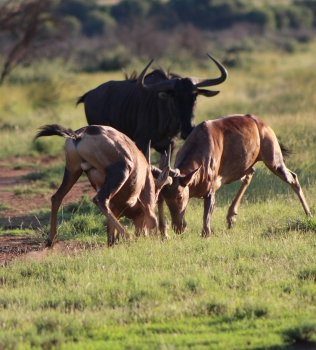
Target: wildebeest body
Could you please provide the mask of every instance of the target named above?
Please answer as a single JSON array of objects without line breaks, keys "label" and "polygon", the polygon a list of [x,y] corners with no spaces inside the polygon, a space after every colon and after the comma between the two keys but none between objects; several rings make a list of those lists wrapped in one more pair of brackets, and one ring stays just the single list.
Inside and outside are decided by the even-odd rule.
[{"label": "wildebeest body", "polygon": [[214,79],[184,78],[172,73],[166,73],[160,68],[144,76],[152,60],[137,79],[132,79],[120,81],[109,81],[88,92],[78,99],[77,104],[83,102],[85,106],[85,111],[88,124],[109,125],[129,136],[144,154],[149,140],[151,140],[151,146],[162,154],[167,150],[170,144],[173,148],[178,137],[186,138],[194,128],[194,116],[197,97],[201,95],[208,97],[217,95],[219,91],[212,91],[199,88],[202,87],[217,85],[225,81],[227,77],[227,72],[221,64],[209,55],[221,72],[221,77]]},{"label": "wildebeest body", "polygon": [[[161,153],[168,148],[169,144],[175,142],[180,134],[180,122],[179,118],[175,118],[176,111],[172,100],[159,98],[158,94],[140,90],[136,88],[136,80],[132,81],[111,81],[103,84],[85,94],[80,101],[84,101],[86,117],[89,125],[97,124],[111,126],[130,137],[144,153],[148,140],[151,140],[151,146]],[[189,125],[189,130],[192,131],[193,125]]]}]

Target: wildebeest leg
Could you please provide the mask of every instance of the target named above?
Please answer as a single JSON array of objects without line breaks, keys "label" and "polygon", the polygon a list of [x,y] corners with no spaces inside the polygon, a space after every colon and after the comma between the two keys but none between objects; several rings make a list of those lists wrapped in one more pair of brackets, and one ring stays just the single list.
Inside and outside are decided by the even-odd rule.
[{"label": "wildebeest leg", "polygon": [[57,228],[57,214],[60,206],[63,199],[77,181],[83,172],[81,168],[75,170],[69,171],[66,167],[65,169],[62,183],[57,191],[51,198],[51,218],[50,233],[48,237],[46,242],[46,246],[52,246],[54,239],[56,235]]},{"label": "wildebeest leg", "polygon": [[307,216],[312,216],[309,208],[305,198],[301,187],[298,180],[297,174],[296,174],[287,168],[284,163],[283,164],[279,166],[275,169],[275,168],[270,167],[266,164],[273,173],[291,186],[299,198],[305,212]]},{"label": "wildebeest leg", "polygon": [[145,236],[147,236],[147,232],[145,222],[144,215],[139,215],[134,218],[133,217],[133,221],[135,228],[135,236],[138,237],[139,237],[141,233],[144,233]]},{"label": "wildebeest leg", "polygon": [[158,223],[159,231],[162,237],[165,238],[169,238],[167,231],[168,229],[167,225],[165,221],[164,208],[164,202],[163,198],[161,194],[159,194],[157,203],[158,213]]},{"label": "wildebeest leg", "polygon": [[210,225],[210,219],[214,209],[215,203],[215,192],[213,188],[213,186],[210,191],[204,198],[204,206],[203,223],[203,227],[201,235],[202,238],[209,238],[211,234]]},{"label": "wildebeest leg", "polygon": [[252,166],[246,175],[241,179],[242,183],[236,196],[233,201],[228,210],[228,213],[226,218],[228,223],[228,228],[231,228],[234,223],[235,223],[236,219],[235,217],[238,213],[238,208],[240,204],[241,199],[243,196],[252,179],[255,170]]},{"label": "wildebeest leg", "polygon": [[[164,204],[164,200],[161,194],[159,194],[157,203],[158,213],[158,227],[162,238],[164,238],[168,239],[169,237],[167,232],[168,228],[166,222],[165,223]],[[159,166],[160,169],[163,169],[166,165],[166,161],[167,155],[165,154],[161,154]],[[171,152],[170,159],[172,154],[173,148],[171,148]]]},{"label": "wildebeest leg", "polygon": [[[97,195],[93,199],[93,201],[110,222],[118,231],[124,238],[128,239],[132,239],[131,235],[128,233],[121,223],[117,220],[110,207],[110,201],[120,189],[122,187],[129,175],[129,171],[124,163],[119,163],[115,164],[112,164],[106,168],[106,180]],[[113,237],[108,236],[108,245],[111,246],[111,242],[113,241]]]}]

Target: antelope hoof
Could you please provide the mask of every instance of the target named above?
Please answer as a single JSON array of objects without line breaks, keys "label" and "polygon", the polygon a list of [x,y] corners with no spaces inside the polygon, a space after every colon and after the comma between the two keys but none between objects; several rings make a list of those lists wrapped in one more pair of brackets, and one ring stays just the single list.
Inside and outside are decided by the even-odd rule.
[{"label": "antelope hoof", "polygon": [[45,244],[44,248],[52,248],[53,244],[54,243],[47,238],[45,242]]},{"label": "antelope hoof", "polygon": [[199,236],[203,239],[209,239],[211,237],[211,233],[209,232],[202,231],[201,235]]},{"label": "antelope hoof", "polygon": [[168,234],[168,227],[166,226],[162,228],[158,231],[160,231],[160,235],[162,239],[168,239],[170,238]]},{"label": "antelope hoof", "polygon": [[[123,236],[122,234],[122,241],[125,242],[133,242],[134,240],[133,236],[128,233]],[[136,241],[139,237],[141,236],[137,237],[136,236]]]},{"label": "antelope hoof", "polygon": [[236,217],[234,217],[238,214],[236,213],[230,216],[227,216],[227,218],[228,228],[231,229],[233,225],[234,225],[236,221]]},{"label": "antelope hoof", "polygon": [[161,237],[163,240],[167,240],[170,239],[169,234],[168,236],[167,232],[161,232]]}]

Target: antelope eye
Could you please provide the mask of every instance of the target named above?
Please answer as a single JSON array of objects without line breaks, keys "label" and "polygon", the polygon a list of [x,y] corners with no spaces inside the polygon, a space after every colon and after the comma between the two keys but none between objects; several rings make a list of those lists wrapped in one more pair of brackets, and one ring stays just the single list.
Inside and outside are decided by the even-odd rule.
[{"label": "antelope eye", "polygon": [[181,194],[180,193],[177,197],[177,200],[180,201],[183,199],[183,195]]}]

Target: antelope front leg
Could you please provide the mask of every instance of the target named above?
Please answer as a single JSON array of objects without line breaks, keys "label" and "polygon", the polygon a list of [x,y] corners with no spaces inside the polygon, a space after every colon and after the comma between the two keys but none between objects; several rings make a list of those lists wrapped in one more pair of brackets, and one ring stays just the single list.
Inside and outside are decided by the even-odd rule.
[{"label": "antelope front leg", "polygon": [[204,198],[204,206],[203,223],[203,227],[201,235],[202,238],[208,238],[211,236],[210,223],[210,219],[214,209],[215,203],[215,192],[213,188],[212,188],[208,195],[207,194]]},{"label": "antelope front leg", "polygon": [[242,178],[242,184],[237,194],[229,208],[228,213],[226,218],[228,223],[228,228],[230,229],[235,222],[236,220],[235,216],[237,215],[238,208],[240,204],[241,199],[250,183],[252,178],[255,171],[255,169],[254,168],[250,168],[249,172]]},{"label": "antelope front leg", "polygon": [[[110,201],[119,191],[122,187],[126,181],[129,175],[129,170],[126,164],[118,162],[110,165],[106,168],[106,174],[105,181],[98,193],[93,199],[94,203],[107,218],[111,228],[113,227],[125,238],[131,240],[132,237],[118,220],[112,211],[110,207]],[[108,237],[108,244],[110,247],[114,240],[113,233],[114,235],[114,230],[111,229],[110,235]]]},{"label": "antelope front leg", "polygon": [[93,198],[93,201],[103,214],[106,216],[110,223],[111,227],[110,233],[108,233],[108,246],[109,246],[113,245],[114,241],[114,229],[116,229],[120,235],[126,239],[131,240],[132,240],[132,237],[123,226],[116,218],[113,214],[110,208],[109,201],[110,203],[109,199],[104,200],[106,201],[99,200],[98,195]]}]

